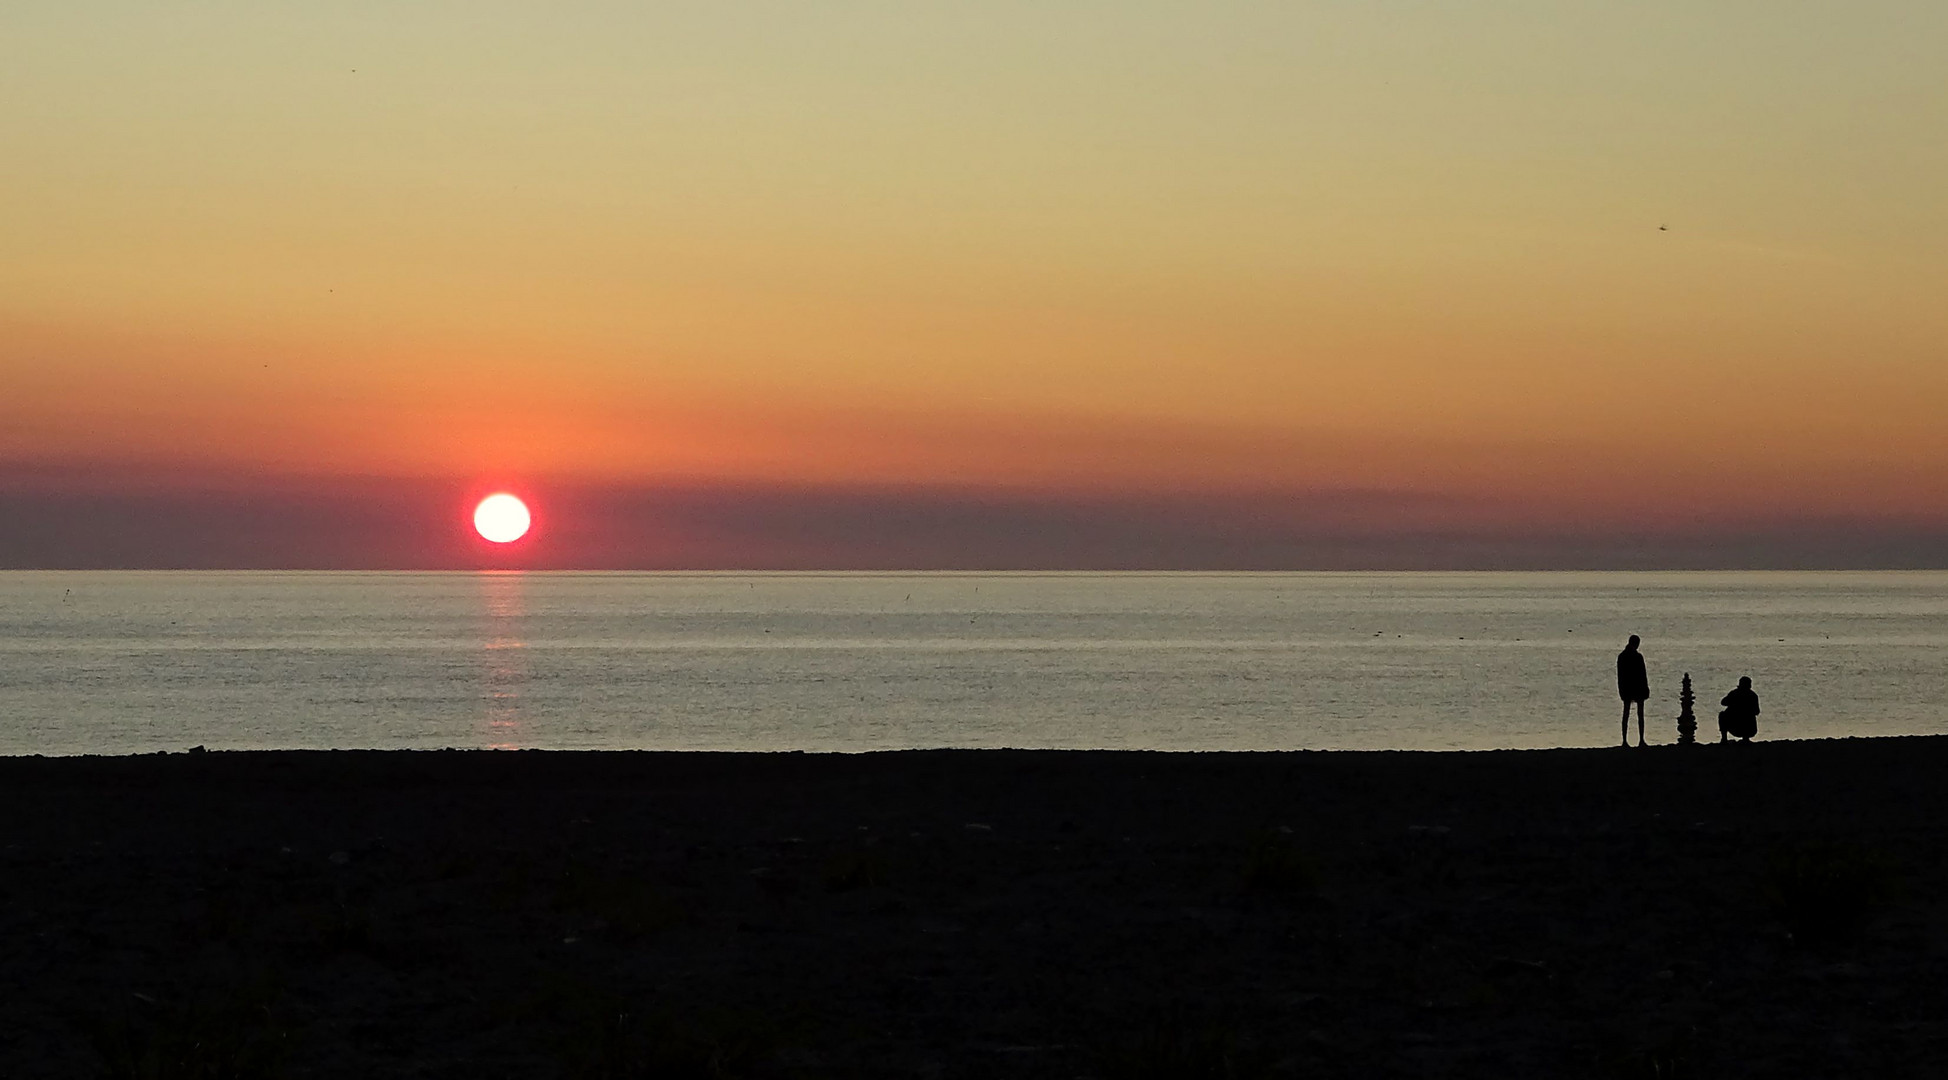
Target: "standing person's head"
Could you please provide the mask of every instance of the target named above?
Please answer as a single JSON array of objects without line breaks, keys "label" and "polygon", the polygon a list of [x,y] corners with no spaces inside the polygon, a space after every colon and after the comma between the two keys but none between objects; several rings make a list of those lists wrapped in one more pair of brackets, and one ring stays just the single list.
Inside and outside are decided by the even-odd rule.
[{"label": "standing person's head", "polygon": [[1752,682],[1751,677],[1741,677],[1738,685],[1740,689],[1750,689]]},{"label": "standing person's head", "polygon": [[1627,645],[1627,650],[1635,650],[1639,647],[1640,638],[1634,634],[1629,637]]}]

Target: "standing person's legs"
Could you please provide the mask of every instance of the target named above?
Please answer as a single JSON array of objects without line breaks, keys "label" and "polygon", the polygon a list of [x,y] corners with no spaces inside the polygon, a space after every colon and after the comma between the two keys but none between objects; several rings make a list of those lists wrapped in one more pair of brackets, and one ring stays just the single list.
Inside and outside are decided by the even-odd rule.
[{"label": "standing person's legs", "polygon": [[1645,745],[1645,702],[1641,700],[1636,703],[1639,734],[1639,747]]},{"label": "standing person's legs", "polygon": [[1621,732],[1622,736],[1622,745],[1628,746],[1628,734],[1631,706],[1630,702],[1626,701],[1623,703],[1622,724]]}]

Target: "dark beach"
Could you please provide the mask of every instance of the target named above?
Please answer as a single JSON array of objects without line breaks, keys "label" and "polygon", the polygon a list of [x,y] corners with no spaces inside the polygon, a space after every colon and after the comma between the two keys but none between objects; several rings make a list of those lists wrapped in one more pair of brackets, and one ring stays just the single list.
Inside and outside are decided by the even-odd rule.
[{"label": "dark beach", "polygon": [[682,1076],[1928,1076],[1948,1068],[1948,929],[1941,920],[1948,738],[1457,754],[1362,753],[1188,754],[939,751],[854,756],[494,752],[191,753],[136,758],[0,759],[0,1075],[13,1076],[571,1077]]}]

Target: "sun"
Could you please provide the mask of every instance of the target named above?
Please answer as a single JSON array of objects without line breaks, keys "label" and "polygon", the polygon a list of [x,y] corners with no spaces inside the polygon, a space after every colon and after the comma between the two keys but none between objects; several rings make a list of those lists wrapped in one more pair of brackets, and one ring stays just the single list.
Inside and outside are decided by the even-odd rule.
[{"label": "sun", "polygon": [[531,524],[531,515],[526,505],[513,494],[496,493],[482,500],[475,509],[473,516],[474,526],[480,536],[491,542],[505,544],[518,540],[528,532]]}]

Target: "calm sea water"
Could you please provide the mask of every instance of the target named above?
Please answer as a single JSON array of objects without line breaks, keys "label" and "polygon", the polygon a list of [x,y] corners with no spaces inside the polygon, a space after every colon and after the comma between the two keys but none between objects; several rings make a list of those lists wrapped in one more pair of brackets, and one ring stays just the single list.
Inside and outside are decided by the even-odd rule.
[{"label": "calm sea water", "polygon": [[1080,747],[1197,749],[1550,747],[1610,744],[1618,733],[1613,657],[1629,633],[1643,635],[1652,679],[1651,741],[1672,742],[1680,675],[1695,677],[1702,731],[1715,736],[1716,700],[1748,673],[1763,698],[1762,739],[1948,731],[1948,573],[1198,574],[572,574],[0,573],[0,754],[128,753],[181,748],[514,747],[852,751],[917,747]]}]

